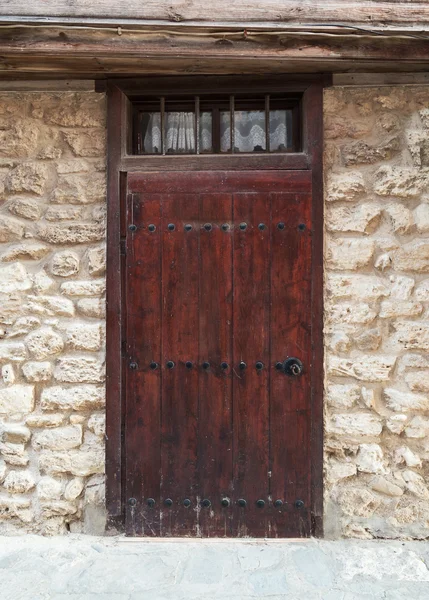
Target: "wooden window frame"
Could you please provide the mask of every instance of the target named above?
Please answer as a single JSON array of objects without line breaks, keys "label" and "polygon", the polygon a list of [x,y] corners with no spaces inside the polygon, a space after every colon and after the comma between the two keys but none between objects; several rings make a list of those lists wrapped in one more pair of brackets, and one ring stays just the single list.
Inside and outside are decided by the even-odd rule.
[{"label": "wooden window frame", "polygon": [[[311,490],[312,536],[323,537],[323,379],[324,375],[323,320],[323,177],[322,169],[323,153],[323,89],[330,84],[330,77],[318,75],[284,75],[272,77],[209,76],[157,77],[108,80],[106,86],[108,105],[107,116],[108,164],[107,211],[107,250],[106,417],[106,506],[108,517],[107,528],[123,532],[125,515],[124,479],[126,475],[124,467],[124,401],[125,385],[123,317],[125,313],[124,299],[125,271],[124,241],[126,237],[125,212],[120,199],[126,196],[127,172],[223,170],[312,170],[313,251],[312,274],[312,360],[313,380],[311,404],[311,455],[312,459]],[[149,89],[152,94],[164,94],[173,89],[177,95],[195,94],[212,89],[219,93],[296,93],[301,95],[301,152],[248,154],[132,155],[132,103]]]}]

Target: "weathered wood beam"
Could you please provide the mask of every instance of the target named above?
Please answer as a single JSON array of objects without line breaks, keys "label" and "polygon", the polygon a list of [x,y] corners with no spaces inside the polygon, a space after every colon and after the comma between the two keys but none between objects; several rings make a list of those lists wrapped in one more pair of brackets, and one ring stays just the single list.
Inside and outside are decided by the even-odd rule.
[{"label": "weathered wood beam", "polygon": [[211,9],[205,0],[142,0],[127,0],[127,2],[114,2],[110,0],[31,0],[2,0],[2,16],[25,17],[70,17],[93,18],[100,17],[114,19],[136,19],[148,22],[152,21],[181,23],[185,22],[208,23],[212,21],[244,23],[257,22],[308,23],[344,23],[358,25],[376,25],[391,26],[409,23],[420,25],[429,24],[429,3],[425,0],[286,0],[216,0],[215,12]]},{"label": "weathered wood beam", "polygon": [[286,72],[403,71],[427,71],[429,62],[429,39],[402,36],[328,35],[321,33],[311,35],[266,31],[241,33],[227,32],[221,35],[208,29],[201,35],[186,34],[177,36],[169,32],[151,31],[117,31],[113,29],[61,27],[50,28],[35,27],[0,29],[0,78],[44,73],[66,77],[99,78],[114,74],[189,73],[231,74],[236,73]]}]

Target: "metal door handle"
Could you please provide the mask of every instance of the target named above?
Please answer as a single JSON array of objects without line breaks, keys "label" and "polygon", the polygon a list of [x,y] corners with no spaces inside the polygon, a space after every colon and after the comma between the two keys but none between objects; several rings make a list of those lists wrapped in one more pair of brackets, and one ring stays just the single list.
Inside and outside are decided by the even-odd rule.
[{"label": "metal door handle", "polygon": [[294,357],[290,357],[283,362],[282,368],[283,372],[287,375],[296,377],[301,375],[303,371],[303,363],[299,359]]}]

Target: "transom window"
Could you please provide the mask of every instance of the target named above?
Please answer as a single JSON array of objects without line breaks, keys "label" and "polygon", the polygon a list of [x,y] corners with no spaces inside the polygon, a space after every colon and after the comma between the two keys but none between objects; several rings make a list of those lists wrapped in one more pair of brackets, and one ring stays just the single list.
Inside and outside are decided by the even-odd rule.
[{"label": "transom window", "polygon": [[274,153],[300,152],[300,98],[277,94],[258,96],[243,95],[175,97],[160,97],[137,101],[133,105],[133,153],[140,155],[212,154]]}]

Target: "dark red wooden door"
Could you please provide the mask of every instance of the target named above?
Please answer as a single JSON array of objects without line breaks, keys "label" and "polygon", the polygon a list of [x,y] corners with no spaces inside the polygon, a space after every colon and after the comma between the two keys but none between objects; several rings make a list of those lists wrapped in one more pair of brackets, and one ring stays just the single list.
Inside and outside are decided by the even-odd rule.
[{"label": "dark red wooden door", "polygon": [[[311,395],[311,274],[312,270],[311,171],[262,171],[258,172],[194,172],[134,173],[128,174],[126,276],[126,390],[125,448],[126,452],[126,528],[129,535],[170,536],[230,536],[285,537],[310,535],[311,475],[310,431]],[[282,363],[293,356],[303,363],[303,373],[285,374]]]}]

